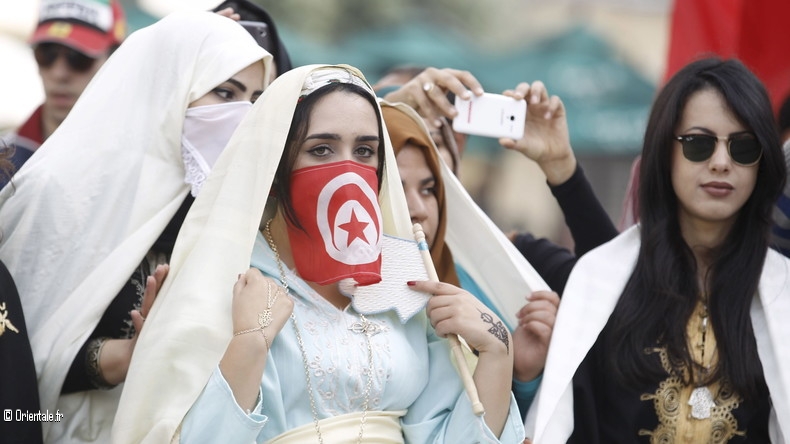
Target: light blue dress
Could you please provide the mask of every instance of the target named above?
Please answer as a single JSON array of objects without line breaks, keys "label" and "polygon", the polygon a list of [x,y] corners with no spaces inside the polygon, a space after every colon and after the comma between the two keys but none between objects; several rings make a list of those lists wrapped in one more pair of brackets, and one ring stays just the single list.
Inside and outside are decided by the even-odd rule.
[{"label": "light blue dress", "polygon": [[[408,410],[401,420],[405,443],[522,443],[524,436],[524,429],[515,400],[511,397],[509,416],[500,440],[496,438],[481,418],[474,415],[468,398],[452,362],[447,341],[436,336],[423,310],[403,325],[393,311],[365,317],[378,325],[380,332],[370,337],[374,360],[373,382],[369,398],[369,410]],[[264,442],[286,431],[313,422],[305,375],[305,368],[292,321],[288,321],[273,341],[261,384],[258,405],[248,414],[238,406],[218,367],[182,423],[181,443],[235,443]],[[349,329],[361,319],[351,306],[341,311],[314,292],[299,278],[286,269],[286,276],[294,302],[294,312],[306,350],[316,411],[319,419],[363,410],[369,370],[368,347],[365,335]],[[280,274],[273,253],[259,233],[253,252],[252,265],[279,281]]]}]

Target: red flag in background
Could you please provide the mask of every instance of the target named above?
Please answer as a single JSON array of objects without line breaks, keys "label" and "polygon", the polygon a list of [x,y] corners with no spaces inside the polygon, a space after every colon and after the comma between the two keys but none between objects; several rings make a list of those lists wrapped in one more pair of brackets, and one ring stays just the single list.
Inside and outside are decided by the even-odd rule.
[{"label": "red flag in background", "polygon": [[302,278],[323,285],[351,277],[361,286],[377,283],[381,280],[381,247],[383,231],[382,218],[377,196],[378,182],[375,167],[363,165],[353,161],[343,161],[297,169],[291,173],[291,194],[294,211],[299,222],[304,229],[299,229],[288,223],[287,228],[296,268]]},{"label": "red flag in background", "polygon": [[790,91],[790,0],[675,0],[672,16],[669,50],[665,80],[686,64],[711,53],[727,58],[738,58],[762,80],[769,92],[775,112]]}]

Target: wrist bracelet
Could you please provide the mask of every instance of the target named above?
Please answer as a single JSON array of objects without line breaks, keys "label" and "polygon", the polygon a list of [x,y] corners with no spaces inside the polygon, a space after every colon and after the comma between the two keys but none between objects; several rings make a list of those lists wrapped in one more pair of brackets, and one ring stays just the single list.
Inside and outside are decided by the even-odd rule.
[{"label": "wrist bracelet", "polygon": [[91,383],[96,389],[107,390],[114,388],[116,386],[107,382],[103,375],[100,362],[101,351],[106,341],[111,338],[105,337],[102,337],[91,340],[88,344],[86,355],[86,371]]},{"label": "wrist bracelet", "polygon": [[259,327],[243,330],[236,332],[234,332],[234,337],[237,336],[244,334],[251,333],[259,330],[264,338],[267,348],[268,351],[270,347],[268,338],[265,332],[265,327],[259,326]]}]

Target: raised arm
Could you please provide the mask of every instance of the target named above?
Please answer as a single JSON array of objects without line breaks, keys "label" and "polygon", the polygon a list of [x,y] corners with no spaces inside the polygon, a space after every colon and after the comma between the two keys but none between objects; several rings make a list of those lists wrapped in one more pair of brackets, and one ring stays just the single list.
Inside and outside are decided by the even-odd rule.
[{"label": "raised arm", "polygon": [[470,72],[448,68],[440,69],[431,67],[426,69],[398,89],[385,95],[384,99],[390,102],[403,102],[415,109],[427,122],[437,128],[442,126],[441,117],[453,118],[458,114],[454,106],[447,98],[448,91],[463,98],[469,98],[473,95],[483,95],[483,89],[479,82]]}]

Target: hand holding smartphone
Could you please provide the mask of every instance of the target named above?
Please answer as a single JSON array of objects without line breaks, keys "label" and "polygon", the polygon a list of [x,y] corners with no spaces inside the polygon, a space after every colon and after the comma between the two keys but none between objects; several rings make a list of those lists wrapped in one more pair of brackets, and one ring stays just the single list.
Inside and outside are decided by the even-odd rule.
[{"label": "hand holding smartphone", "polygon": [[516,100],[510,97],[498,94],[485,93],[481,96],[474,96],[468,100],[462,99],[456,95],[455,104],[458,114],[453,120],[453,129],[457,132],[495,138],[507,138],[518,140],[523,137],[525,124],[527,104],[525,100]]}]

